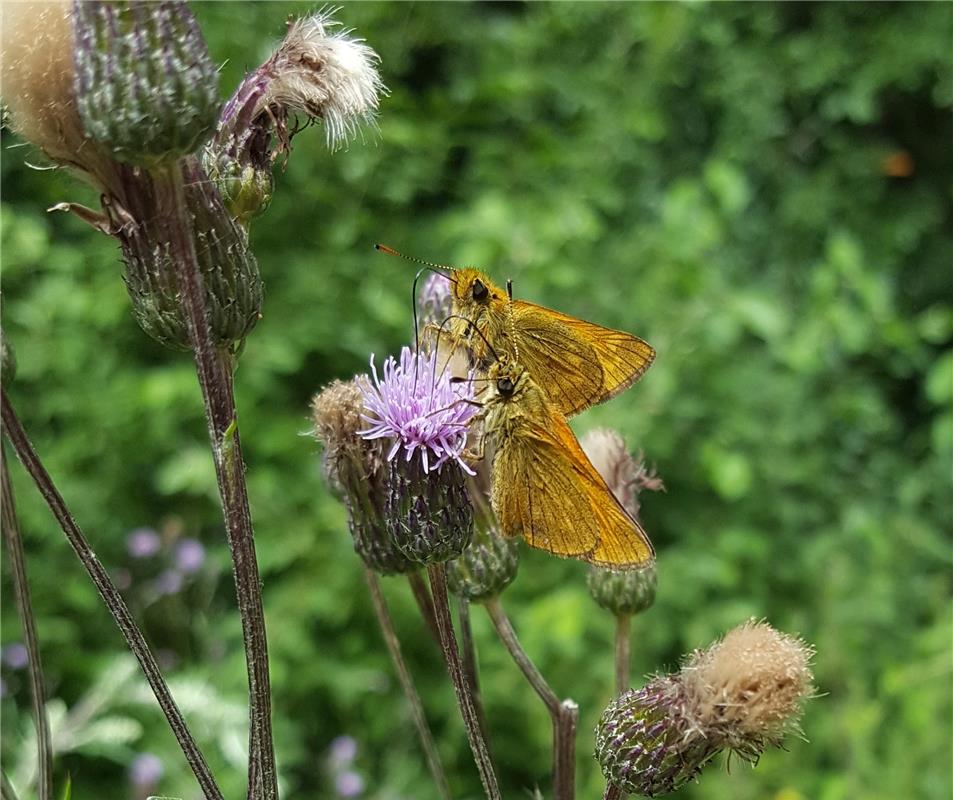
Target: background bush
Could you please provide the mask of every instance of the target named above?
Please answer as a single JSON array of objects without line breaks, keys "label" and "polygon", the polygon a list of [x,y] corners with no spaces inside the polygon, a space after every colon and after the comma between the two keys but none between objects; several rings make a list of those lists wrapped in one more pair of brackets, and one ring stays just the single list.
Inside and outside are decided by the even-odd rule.
[{"label": "background bush", "polygon": [[[264,318],[250,337],[236,377],[269,627],[279,761],[287,797],[335,797],[327,747],[340,734],[355,736],[368,798],[433,798],[408,715],[371,615],[341,509],[321,484],[307,416],[308,397],[327,381],[365,369],[368,355],[392,353],[411,336],[411,265],[373,253],[375,240],[439,262],[480,265],[524,297],[644,336],[658,348],[658,361],[638,387],[577,420],[578,429],[615,425],[657,465],[669,491],[645,499],[643,517],[659,552],[659,598],[634,626],[634,675],[674,666],[679,656],[754,614],[814,642],[821,699],[811,702],[803,725],[810,744],[791,738],[788,752],[769,752],[757,768],[713,769],[682,797],[784,800],[950,796],[950,478],[953,465],[953,310],[951,299],[951,4],[388,4],[349,4],[338,15],[380,52],[391,95],[383,104],[379,130],[332,156],[319,129],[301,134],[268,215],[251,229],[267,285]],[[4,329],[17,350],[20,371],[9,390],[51,471],[108,568],[130,587],[125,592],[163,658],[228,797],[243,793],[245,664],[201,406],[191,361],[146,339],[133,322],[113,242],[46,208],[66,198],[96,203],[66,175],[29,169],[37,157],[3,132]],[[64,715],[59,779],[72,775],[75,799],[137,796],[125,771],[138,752],[154,752],[165,766],[158,793],[195,798],[190,776],[107,615],[48,513],[13,464],[53,710]],[[579,798],[600,797],[601,777],[591,757],[591,729],[612,692],[611,619],[587,597],[584,565],[525,551],[519,579],[503,598],[527,647],[559,693],[581,702]],[[523,797],[549,770],[549,721],[476,608],[474,618],[495,751],[507,797]],[[459,795],[477,797],[478,784],[442,665],[401,582],[386,582],[402,636]],[[263,58],[296,4],[196,4],[226,91]],[[3,768],[15,771],[31,748],[26,678],[9,656],[3,668]],[[204,568],[177,592],[162,594],[159,578],[179,537],[200,538],[209,553]],[[160,530],[166,549],[150,559],[133,559],[126,548],[129,531],[144,526]],[[20,638],[4,571],[3,642]]]}]

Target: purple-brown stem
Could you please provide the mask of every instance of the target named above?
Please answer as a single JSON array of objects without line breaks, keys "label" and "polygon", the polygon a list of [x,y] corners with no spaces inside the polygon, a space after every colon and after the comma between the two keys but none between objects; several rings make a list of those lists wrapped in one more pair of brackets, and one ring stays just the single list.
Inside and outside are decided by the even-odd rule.
[{"label": "purple-brown stem", "polygon": [[76,522],[38,457],[17,416],[4,389],[2,389],[2,420],[4,433],[11,444],[18,458],[33,480],[100,594],[141,667],[172,730],[207,800],[223,800],[223,796],[164,680],[156,660],[124,601]]},{"label": "purple-brown stem", "polygon": [[442,562],[428,565],[428,570],[437,622],[443,653],[454,688],[475,762],[488,800],[501,800],[499,787],[491,759],[480,726],[454,633],[448,595],[445,566]]},{"label": "purple-brown stem", "polygon": [[184,202],[182,166],[181,161],[167,171],[168,192],[164,194],[165,207],[161,209],[169,224],[170,246],[175,262],[183,309],[204,403],[209,435],[232,561],[238,606],[241,619],[248,675],[250,716],[248,800],[277,800],[278,793],[271,720],[270,682],[265,624],[259,575],[233,391],[231,356],[214,342],[208,320],[202,276],[195,253],[193,237]]},{"label": "purple-brown stem", "polygon": [[630,688],[630,640],[631,616],[626,613],[618,613],[616,617],[615,648],[615,666],[616,694],[620,695]]},{"label": "purple-brown stem", "polygon": [[398,676],[399,681],[406,697],[425,755],[429,768],[437,786],[440,797],[444,800],[450,800],[451,796],[445,772],[429,726],[426,719],[422,703],[414,682],[404,659],[401,648],[376,572],[365,566],[364,571],[378,623]]},{"label": "purple-brown stem", "polygon": [[34,720],[37,736],[37,761],[38,765],[37,792],[38,800],[51,800],[53,793],[52,766],[53,753],[49,723],[45,708],[45,693],[41,657],[23,550],[12,485],[3,449],[0,443],[0,484],[2,491],[0,498],[0,522],[9,557],[17,609],[28,657],[28,667]]},{"label": "purple-brown stem", "polygon": [[484,740],[492,758],[492,751],[489,727],[481,696],[475,647],[470,617],[470,605],[469,600],[459,596],[457,605],[464,672],[469,684]]},{"label": "purple-brown stem", "polygon": [[433,603],[429,590],[419,570],[406,573],[407,579],[421,614],[436,643],[440,647],[440,637],[435,615]]},{"label": "purple-brown stem", "polygon": [[575,793],[575,751],[576,725],[578,718],[578,706],[570,699],[560,700],[522,647],[509,619],[504,610],[498,596],[487,600],[484,604],[499,637],[515,662],[550,713],[553,726],[553,756],[554,766],[553,779],[555,800],[573,800]]}]

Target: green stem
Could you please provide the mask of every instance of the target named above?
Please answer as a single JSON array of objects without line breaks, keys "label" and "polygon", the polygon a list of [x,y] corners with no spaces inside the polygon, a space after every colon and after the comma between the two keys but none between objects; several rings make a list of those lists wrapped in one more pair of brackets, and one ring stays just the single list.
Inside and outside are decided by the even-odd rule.
[{"label": "green stem", "polygon": [[2,533],[9,555],[17,609],[28,657],[28,666],[31,689],[33,713],[37,736],[37,749],[38,769],[37,792],[38,800],[51,800],[53,793],[52,765],[53,753],[49,723],[45,708],[45,693],[41,658],[18,520],[16,513],[13,490],[3,449],[0,446],[0,484],[2,491],[0,498],[0,517],[2,521]]},{"label": "green stem", "polygon": [[424,751],[428,766],[435,781],[441,798],[449,800],[451,796],[445,772],[429,726],[426,719],[420,697],[403,656],[401,646],[380,587],[380,583],[375,572],[365,566],[364,573],[370,592],[376,616],[411,712]]},{"label": "green stem", "polygon": [[616,614],[615,651],[615,668],[616,694],[620,695],[630,688],[630,615],[626,613]]},{"label": "green stem", "polygon": [[167,170],[171,202],[164,210],[169,227],[171,251],[175,260],[180,294],[202,394],[232,563],[239,613],[241,619],[248,677],[250,717],[248,799],[277,800],[278,794],[271,717],[271,696],[266,633],[260,580],[234,398],[230,355],[216,346],[208,321],[203,280],[195,252],[191,226],[187,216],[183,190],[182,162]]},{"label": "green stem", "polygon": [[575,793],[575,747],[578,706],[571,700],[560,701],[536,666],[522,647],[512,625],[501,604],[499,597],[488,599],[484,604],[499,637],[515,662],[550,713],[553,726],[553,751],[554,769],[553,773],[554,797],[558,800],[573,800]]},{"label": "green stem", "polygon": [[202,790],[208,800],[223,800],[222,794],[163,678],[159,667],[141,632],[124,601],[76,522],[38,457],[3,388],[2,393],[2,416],[3,430],[18,458],[33,480],[104,601],[131,650],[137,659]]},{"label": "green stem", "polygon": [[462,657],[465,675],[469,683],[481,730],[492,760],[492,750],[488,723],[483,704],[480,690],[477,661],[470,617],[470,603],[465,597],[458,597],[458,615],[462,648]]},{"label": "green stem", "polygon": [[484,740],[454,633],[448,595],[445,566],[442,562],[427,566],[430,580],[436,617],[443,653],[454,688],[470,745],[486,796],[490,800],[501,800],[500,790],[486,744]]}]

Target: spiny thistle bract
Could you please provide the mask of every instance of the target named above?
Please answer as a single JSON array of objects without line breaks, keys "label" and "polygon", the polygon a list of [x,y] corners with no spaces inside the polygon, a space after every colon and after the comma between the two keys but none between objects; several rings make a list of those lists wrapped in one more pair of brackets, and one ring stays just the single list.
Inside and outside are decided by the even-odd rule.
[{"label": "spiny thistle bract", "polygon": [[651,796],[672,792],[690,780],[721,750],[728,749],[754,763],[768,746],[780,746],[785,732],[796,729],[803,701],[814,693],[810,662],[814,650],[799,638],[778,632],[766,623],[751,620],[738,627],[705,650],[692,653],[678,673],[654,677],[642,689],[626,691],[606,707],[596,731],[596,757],[608,782],[627,793]]},{"label": "spiny thistle bract", "polygon": [[471,541],[459,556],[448,563],[447,568],[448,586],[451,592],[472,602],[481,602],[497,596],[516,578],[519,565],[519,542],[515,539],[507,539],[491,526],[477,524]]},{"label": "spiny thistle bract", "polygon": [[86,133],[107,148],[118,161],[149,167],[193,153],[213,130],[220,105],[218,97],[218,74],[209,56],[205,41],[189,7],[183,2],[103,2],[84,0],[74,3],[76,97]]},{"label": "spiny thistle bract", "polygon": [[325,477],[334,492],[340,496],[348,511],[348,523],[355,550],[367,567],[383,575],[406,573],[420,567],[399,551],[387,531],[384,520],[388,473],[381,440],[365,440],[357,432],[366,424],[361,416],[363,409],[363,396],[355,381],[334,381],[313,398],[312,407],[315,437],[324,444],[323,463]]},{"label": "spiny thistle bract", "polygon": [[405,346],[398,361],[391,357],[385,361],[381,380],[371,358],[373,381],[366,376],[357,379],[362,391],[367,429],[360,434],[368,439],[390,439],[391,444],[386,457],[390,465],[385,520],[390,533],[398,547],[407,557],[424,564],[446,561],[459,555],[470,540],[473,527],[473,512],[463,474],[473,472],[462,459],[467,439],[467,427],[475,412],[472,402],[472,383],[452,384],[445,373],[437,370],[434,357],[415,354]]},{"label": "spiny thistle bract", "polygon": [[656,568],[653,564],[642,569],[628,570],[615,570],[607,568],[591,567],[587,577],[587,584],[591,597],[603,608],[617,615],[623,614],[634,615],[646,610],[654,603],[657,586],[657,575]]}]

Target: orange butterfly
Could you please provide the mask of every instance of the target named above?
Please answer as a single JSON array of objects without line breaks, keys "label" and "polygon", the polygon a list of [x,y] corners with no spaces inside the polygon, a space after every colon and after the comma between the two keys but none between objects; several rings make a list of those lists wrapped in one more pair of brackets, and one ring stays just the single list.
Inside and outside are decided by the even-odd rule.
[{"label": "orange butterfly", "polygon": [[559,409],[552,404],[525,368],[503,356],[489,367],[488,376],[491,393],[483,409],[484,434],[493,446],[491,477],[491,501],[503,534],[510,537],[521,535],[530,545],[560,556],[577,558],[601,566],[625,569],[645,567],[654,561],[654,550],[643,528],[624,509],[585,454]]},{"label": "orange butterfly", "polygon": [[436,269],[451,281],[452,313],[446,332],[452,341],[465,344],[480,371],[486,371],[499,353],[509,355],[524,367],[561,414],[569,416],[613,397],[636,382],[653,362],[656,352],[647,342],[631,334],[603,327],[530,302],[516,300],[490,281],[486,274],[473,268],[457,268],[433,264],[405,256],[383,245],[377,245],[378,249]]}]

